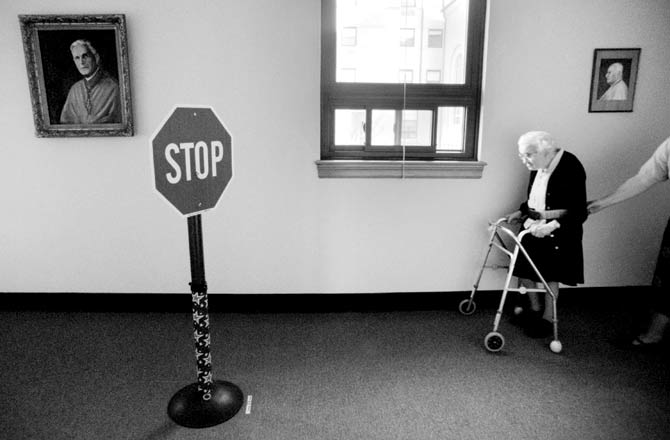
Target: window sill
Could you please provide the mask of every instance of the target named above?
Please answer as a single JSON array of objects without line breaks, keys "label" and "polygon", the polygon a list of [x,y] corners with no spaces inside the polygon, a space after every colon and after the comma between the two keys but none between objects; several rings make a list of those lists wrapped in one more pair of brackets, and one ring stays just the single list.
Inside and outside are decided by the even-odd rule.
[{"label": "window sill", "polygon": [[316,162],[319,178],[452,178],[460,179],[471,178],[477,179],[482,177],[485,162],[477,161],[374,161],[349,160],[317,160]]}]

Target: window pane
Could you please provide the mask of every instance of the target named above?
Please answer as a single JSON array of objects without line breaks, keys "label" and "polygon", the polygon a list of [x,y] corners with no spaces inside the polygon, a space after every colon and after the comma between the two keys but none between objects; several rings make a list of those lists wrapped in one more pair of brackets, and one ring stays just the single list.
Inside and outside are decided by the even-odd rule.
[{"label": "window pane", "polygon": [[361,146],[365,144],[365,120],[366,114],[364,110],[335,109],[335,145],[352,145]]},{"label": "window pane", "polygon": [[396,110],[372,110],[372,121],[371,144],[375,146],[392,146],[400,143],[395,140],[400,138],[396,134]]},{"label": "window pane", "polygon": [[432,111],[426,110],[403,110],[402,133],[402,137],[401,141],[403,145],[410,146],[431,146],[432,120]]},{"label": "window pane", "polygon": [[459,152],[464,151],[464,126],[466,112],[464,107],[440,107],[438,110],[438,121],[436,145],[437,151],[454,151]]},{"label": "window pane", "polygon": [[[425,83],[428,71],[442,71],[440,82],[446,84],[464,84],[464,58],[466,54],[467,14],[470,0],[453,0],[443,7],[443,0],[424,0],[420,3],[401,0],[337,0],[336,11],[336,27],[340,43],[337,47],[336,69],[339,74],[345,68],[357,70],[355,82],[382,83],[401,83],[403,78],[398,76],[398,72],[408,70],[416,72],[414,76],[416,82]],[[338,73],[337,82],[343,82]],[[416,13],[407,14],[410,9]]]},{"label": "window pane", "polygon": [[[393,110],[383,110],[377,109],[372,111],[372,123],[371,144],[374,146],[422,146],[426,147],[431,145],[432,121],[432,112],[429,110],[405,110],[401,111]],[[400,118],[402,114],[402,121]]]}]

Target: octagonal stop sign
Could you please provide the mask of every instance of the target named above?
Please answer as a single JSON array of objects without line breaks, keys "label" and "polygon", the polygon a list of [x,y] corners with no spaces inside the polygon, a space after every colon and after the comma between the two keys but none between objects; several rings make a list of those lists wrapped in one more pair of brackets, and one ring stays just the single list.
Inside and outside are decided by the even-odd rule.
[{"label": "octagonal stop sign", "polygon": [[211,107],[176,107],[153,136],[152,143],[155,186],[156,190],[183,215],[188,216],[214,208],[232,176],[232,138]]}]

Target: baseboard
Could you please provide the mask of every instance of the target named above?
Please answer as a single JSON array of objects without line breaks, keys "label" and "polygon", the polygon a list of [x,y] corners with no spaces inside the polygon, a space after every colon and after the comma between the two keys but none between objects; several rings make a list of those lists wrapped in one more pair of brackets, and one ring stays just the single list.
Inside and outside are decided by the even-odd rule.
[{"label": "baseboard", "polygon": [[[209,294],[209,311],[214,312],[253,313],[320,313],[343,312],[370,312],[456,309],[459,302],[471,295],[469,291],[451,291],[447,292],[403,292],[381,293],[339,294]],[[191,312],[191,294],[80,293],[40,293],[6,292],[0,294],[0,310],[16,310],[86,312]],[[608,306],[622,300],[637,299],[648,294],[650,288],[645,286],[630,286],[626,287],[613,287],[569,288],[561,289],[560,303],[578,303],[584,306]],[[499,304],[501,291],[476,291],[477,308],[495,308]]]}]

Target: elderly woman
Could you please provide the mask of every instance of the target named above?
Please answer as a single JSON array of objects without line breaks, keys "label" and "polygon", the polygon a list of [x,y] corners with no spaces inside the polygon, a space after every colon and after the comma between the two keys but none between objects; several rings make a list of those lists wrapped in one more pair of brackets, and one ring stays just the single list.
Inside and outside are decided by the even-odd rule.
[{"label": "elderly woman", "polygon": [[[528,188],[528,197],[518,211],[507,216],[508,221],[523,221],[523,227],[531,231],[522,240],[522,244],[557,299],[560,283],[573,286],[584,282],[582,239],[583,231],[582,225],[587,217],[586,182],[585,170],[576,156],[558,146],[550,134],[542,131],[531,131],[521,136],[518,141],[519,158],[531,172]],[[553,309],[551,296],[546,292],[543,305],[537,292],[527,292],[531,310],[526,309],[516,320],[524,326],[525,332],[532,337],[545,337],[552,334]],[[525,257],[519,256],[513,273],[519,280],[520,285],[528,288],[543,287],[537,274]]]}]

